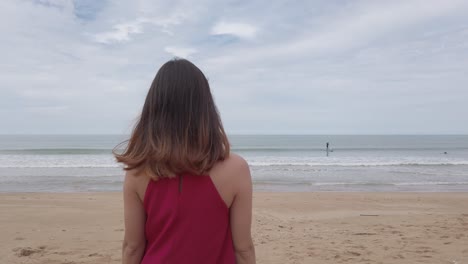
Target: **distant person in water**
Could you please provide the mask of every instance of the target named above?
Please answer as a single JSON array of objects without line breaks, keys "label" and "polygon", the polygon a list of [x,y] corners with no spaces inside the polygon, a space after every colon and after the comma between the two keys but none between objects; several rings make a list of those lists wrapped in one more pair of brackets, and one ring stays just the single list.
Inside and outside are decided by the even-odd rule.
[{"label": "distant person in water", "polygon": [[329,142],[327,142],[326,145],[326,155],[329,156]]},{"label": "distant person in water", "polygon": [[123,264],[184,263],[225,264],[236,263],[255,263],[255,251],[251,236],[252,202],[252,183],[248,165],[244,159],[230,152],[230,146],[206,78],[199,68],[187,60],[175,59],[164,64],[159,70],[150,87],[142,112],[123,153],[114,153],[117,160],[125,165],[126,174],[123,189],[125,233],[123,244]]}]

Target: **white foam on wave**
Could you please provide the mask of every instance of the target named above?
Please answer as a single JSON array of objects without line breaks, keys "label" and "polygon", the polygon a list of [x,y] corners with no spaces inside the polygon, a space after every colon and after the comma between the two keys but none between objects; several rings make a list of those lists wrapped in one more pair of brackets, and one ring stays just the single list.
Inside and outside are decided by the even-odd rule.
[{"label": "white foam on wave", "polygon": [[415,186],[432,185],[468,185],[468,182],[462,181],[464,182],[450,182],[432,181],[428,181],[426,182],[404,182],[396,183],[393,185],[400,186]]},{"label": "white foam on wave", "polygon": [[113,155],[0,155],[0,168],[108,168],[118,167],[120,166],[114,159]]},{"label": "white foam on wave", "polygon": [[468,182],[434,182],[429,181],[425,182],[320,182],[312,183],[312,185],[317,186],[337,186],[358,185],[372,185],[379,186],[383,185],[402,186],[415,186],[436,185],[468,185]]},{"label": "white foam on wave", "polygon": [[249,165],[254,166],[335,166],[352,167],[363,166],[361,167],[386,166],[432,166],[430,165],[437,166],[462,165],[468,165],[468,162],[460,161],[456,161],[452,162],[377,162],[357,163],[359,162],[353,163],[327,163],[311,162],[307,163],[303,162],[249,162]]},{"label": "white foam on wave", "polygon": [[[378,157],[374,156],[366,157],[299,157],[258,156],[245,157],[249,164],[256,167],[263,167],[276,166],[285,168],[290,167],[338,166],[341,167],[364,167],[387,166],[438,166],[461,165],[468,165],[468,159],[464,159],[455,157],[393,157]],[[0,168],[108,168],[116,168],[122,166],[117,163],[112,155],[95,154],[65,155],[9,155],[0,155]]]},{"label": "white foam on wave", "polygon": [[63,164],[43,165],[39,164],[25,165],[4,165],[0,164],[0,168],[117,168],[122,167],[117,164],[112,164],[114,165],[108,164],[81,164],[77,165],[73,164]]},{"label": "white foam on wave", "polygon": [[325,166],[405,166],[417,166],[432,165],[436,166],[453,165],[468,165],[468,157],[458,156],[409,156],[399,156],[395,155],[389,156],[376,155],[356,156],[331,156],[329,157],[321,156],[247,156],[246,158],[249,164],[253,166]]}]

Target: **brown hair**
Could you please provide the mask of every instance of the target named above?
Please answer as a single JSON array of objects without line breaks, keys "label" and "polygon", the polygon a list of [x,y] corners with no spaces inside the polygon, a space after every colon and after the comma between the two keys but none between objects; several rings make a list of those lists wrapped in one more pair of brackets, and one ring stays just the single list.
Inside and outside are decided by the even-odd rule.
[{"label": "brown hair", "polygon": [[183,173],[200,175],[209,171],[218,161],[226,159],[229,155],[230,149],[229,142],[225,132],[216,106],[213,99],[207,79],[199,68],[187,60],[176,58],[165,63],[158,71],[151,85],[144,104],[141,115],[134,128],[129,140],[121,143],[116,148],[123,143],[128,142],[121,155],[113,151],[118,162],[125,164],[124,170],[131,170],[136,169],[138,173],[143,173],[155,179],[174,176]]}]

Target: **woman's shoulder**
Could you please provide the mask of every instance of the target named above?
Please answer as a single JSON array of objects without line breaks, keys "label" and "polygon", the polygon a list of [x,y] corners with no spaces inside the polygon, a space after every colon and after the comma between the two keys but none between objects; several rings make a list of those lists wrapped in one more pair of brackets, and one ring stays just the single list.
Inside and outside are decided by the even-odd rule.
[{"label": "woman's shoulder", "polygon": [[236,173],[242,172],[249,171],[249,167],[247,162],[243,157],[239,155],[234,153],[230,153],[228,157],[224,160],[215,165],[220,169],[224,170],[227,172],[231,171],[234,172],[238,172]]},{"label": "woman's shoulder", "polygon": [[235,196],[239,193],[252,188],[251,176],[248,164],[246,160],[238,154],[230,153],[229,157],[224,160],[217,163],[211,170],[209,174],[215,185],[218,191],[222,197],[228,207],[230,207]]},{"label": "woman's shoulder", "polygon": [[143,201],[147,186],[150,180],[151,180],[150,177],[145,175],[138,171],[134,169],[132,170],[127,170],[125,174],[124,182],[123,186],[125,191],[125,189],[126,189],[132,192],[137,193],[137,194],[142,202]]},{"label": "woman's shoulder", "polygon": [[236,185],[242,181],[250,181],[250,171],[249,166],[247,162],[244,158],[239,155],[234,153],[230,153],[230,155],[224,160],[217,163],[211,170],[210,175],[214,176],[218,178],[224,178],[226,183],[227,183]]}]

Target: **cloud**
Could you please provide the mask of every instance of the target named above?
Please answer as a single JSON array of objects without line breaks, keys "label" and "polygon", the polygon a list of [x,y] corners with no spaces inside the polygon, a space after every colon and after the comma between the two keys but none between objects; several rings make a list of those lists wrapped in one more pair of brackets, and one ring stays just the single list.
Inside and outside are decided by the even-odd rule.
[{"label": "cloud", "polygon": [[305,34],[291,38],[280,38],[274,42],[256,47],[250,47],[249,49],[239,50],[239,54],[233,53],[213,58],[210,62],[218,68],[222,65],[232,65],[236,67],[240,64],[262,60],[266,58],[290,59],[292,57],[302,57],[326,56],[331,53],[345,52],[379,39],[399,31],[403,33],[414,26],[423,24],[427,21],[450,15],[468,8],[468,3],[461,1],[436,1],[429,6],[426,1],[393,1],[384,3],[364,2],[342,10],[337,14],[319,16],[314,23],[320,26],[310,28]]},{"label": "cloud", "polygon": [[197,52],[197,50],[193,48],[168,46],[163,49],[168,53],[171,54],[177,57],[185,58],[189,58],[190,56],[191,55]]},{"label": "cloud", "polygon": [[165,17],[156,18],[140,17],[131,21],[123,23],[119,23],[113,26],[112,30],[106,31],[100,33],[94,34],[94,41],[104,44],[120,43],[127,42],[131,40],[132,35],[140,34],[144,33],[144,26],[147,25],[155,26],[160,28],[161,32],[165,33],[171,36],[175,34],[171,31],[171,27],[178,25],[183,22],[185,16],[179,13],[175,13]]},{"label": "cloud", "polygon": [[65,110],[69,110],[67,106],[33,106],[31,107],[27,107],[24,109],[28,112],[36,114],[56,115],[61,115]]},{"label": "cloud", "polygon": [[160,27],[161,27],[162,32],[163,32],[171,36],[175,34],[171,31],[171,27],[179,25],[187,18],[185,13],[173,13],[166,17],[164,17],[157,19],[147,19],[148,22]]},{"label": "cloud", "polygon": [[33,3],[39,5],[41,5],[47,7],[62,9],[68,7],[66,6],[70,6],[70,1],[66,0],[32,0]]},{"label": "cloud", "polygon": [[73,0],[74,9],[74,13],[77,18],[85,20],[92,20],[96,19],[97,15],[99,14],[99,12],[103,10],[107,3],[107,0]]},{"label": "cloud", "polygon": [[468,133],[468,124],[459,121],[459,117],[468,115],[467,99],[468,67],[468,2],[455,0],[439,1],[399,0],[386,2],[366,0],[339,3],[332,1],[299,1],[296,6],[280,1],[237,1],[228,3],[224,1],[200,0],[196,6],[189,0],[171,2],[144,0],[107,1],[103,4],[65,0],[17,1],[0,1],[0,30],[7,38],[0,42],[1,71],[0,80],[0,133],[127,133],[141,107],[154,75],[162,64],[174,56],[190,58],[207,76],[228,133],[319,133],[323,134],[396,133]]},{"label": "cloud", "polygon": [[211,34],[216,35],[223,35],[225,34],[237,36],[237,37],[246,39],[250,39],[254,38],[257,34],[258,30],[255,26],[249,24],[243,23],[235,23],[219,22],[211,29]]},{"label": "cloud", "polygon": [[143,33],[143,26],[144,20],[136,20],[136,21],[118,24],[113,26],[113,30],[96,34],[94,38],[96,42],[104,44],[109,44],[115,42],[126,42],[131,40],[130,36],[134,34],[139,34]]}]

